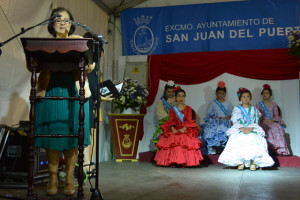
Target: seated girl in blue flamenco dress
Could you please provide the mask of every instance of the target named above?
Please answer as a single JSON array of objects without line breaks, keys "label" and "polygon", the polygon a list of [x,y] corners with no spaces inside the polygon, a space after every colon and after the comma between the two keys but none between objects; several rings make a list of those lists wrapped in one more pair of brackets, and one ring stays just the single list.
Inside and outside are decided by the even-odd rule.
[{"label": "seated girl in blue flamenco dress", "polygon": [[261,114],[256,107],[250,105],[251,98],[251,92],[245,88],[239,88],[237,94],[242,104],[234,108],[231,119],[233,125],[226,133],[229,137],[228,141],[224,150],[220,156],[218,162],[222,163],[228,166],[238,166],[238,170],[242,170],[246,167],[250,167],[250,170],[254,171],[258,167],[268,167],[273,165],[274,163],[273,159],[269,156],[268,152],[267,143],[265,137],[265,133],[263,129],[258,125]]},{"label": "seated girl in blue flamenco dress", "polygon": [[159,141],[156,146],[157,146],[158,150],[154,159],[157,163],[157,165],[164,166],[179,166],[183,167],[190,166],[195,166],[200,165],[199,161],[203,160],[202,153],[201,155],[200,147],[202,144],[198,138],[199,134],[199,128],[196,123],[192,118],[192,108],[185,104],[186,91],[180,89],[175,92],[176,105],[173,106],[170,111],[170,119],[165,122],[161,127],[164,130]]},{"label": "seated girl in blue flamenco dress", "polygon": [[208,117],[204,118],[205,124],[201,128],[200,139],[206,147],[200,148],[206,153],[205,149],[207,148],[207,154],[215,154],[223,150],[227,142],[228,138],[226,135],[226,131],[231,127],[230,119],[233,108],[232,104],[228,101],[226,101],[226,89],[224,81],[219,81],[218,86],[216,90],[216,99],[210,102],[207,112],[207,116]]}]

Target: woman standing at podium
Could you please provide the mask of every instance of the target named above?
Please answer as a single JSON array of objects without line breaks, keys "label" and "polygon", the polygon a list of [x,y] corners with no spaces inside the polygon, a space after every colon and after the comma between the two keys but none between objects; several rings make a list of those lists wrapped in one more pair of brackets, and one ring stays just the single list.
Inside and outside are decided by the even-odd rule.
[{"label": "woman standing at podium", "polygon": [[[78,135],[79,121],[79,105],[78,101],[70,100],[50,100],[46,99],[36,103],[36,135],[51,135],[55,134],[64,135]],[[64,191],[65,195],[73,195],[75,192],[73,175],[78,153],[78,138],[64,137],[59,138],[55,137],[36,137],[35,146],[46,149],[48,161],[49,173],[49,182],[47,188],[47,195],[53,195],[57,194],[58,176],[57,177],[60,152],[63,152],[65,160],[66,169],[66,178]],[[57,96],[66,97],[77,97],[79,93],[79,85],[80,71],[64,72],[60,71],[56,72],[52,72],[44,70],[40,72],[37,85],[37,96],[53,97]],[[48,30],[55,38],[81,38],[80,36],[72,35],[75,30],[75,26],[71,24],[73,17],[69,10],[59,7],[52,11],[51,15],[52,21],[49,21]],[[85,112],[84,125],[84,145],[90,145],[89,128],[89,104],[88,99],[91,95],[87,79],[85,77],[85,99],[84,108]],[[94,65],[89,65],[88,68],[87,73],[93,70]],[[62,16],[55,17],[58,13]]]}]

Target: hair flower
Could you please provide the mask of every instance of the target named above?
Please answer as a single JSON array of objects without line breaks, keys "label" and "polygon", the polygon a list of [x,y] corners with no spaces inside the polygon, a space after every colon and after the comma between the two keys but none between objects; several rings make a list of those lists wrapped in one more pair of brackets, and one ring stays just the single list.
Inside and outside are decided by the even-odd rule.
[{"label": "hair flower", "polygon": [[263,89],[270,89],[272,87],[270,85],[266,84],[264,84],[263,87]]},{"label": "hair flower", "polygon": [[237,92],[237,96],[240,97],[241,92],[246,91],[248,89],[246,88],[240,87]]},{"label": "hair flower", "polygon": [[175,85],[174,81],[170,80],[167,82],[168,87],[169,86],[173,86],[171,87],[175,86]]},{"label": "hair flower", "polygon": [[225,88],[225,82],[221,81],[219,81],[217,85],[219,86],[217,87],[224,88]]},{"label": "hair flower", "polygon": [[174,89],[174,93],[178,92],[177,91],[181,89],[181,87],[180,86],[176,86]]}]

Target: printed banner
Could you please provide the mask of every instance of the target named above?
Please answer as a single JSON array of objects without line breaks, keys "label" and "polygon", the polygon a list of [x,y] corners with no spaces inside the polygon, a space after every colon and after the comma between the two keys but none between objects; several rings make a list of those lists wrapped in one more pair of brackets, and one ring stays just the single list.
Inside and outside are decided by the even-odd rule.
[{"label": "printed banner", "polygon": [[300,30],[300,0],[254,0],[252,1],[230,2],[165,7],[143,8],[135,8],[126,10],[121,13],[121,20],[123,40],[123,55],[167,54],[189,52],[221,51],[242,50],[264,49],[287,48],[288,44],[287,36],[291,30]]}]

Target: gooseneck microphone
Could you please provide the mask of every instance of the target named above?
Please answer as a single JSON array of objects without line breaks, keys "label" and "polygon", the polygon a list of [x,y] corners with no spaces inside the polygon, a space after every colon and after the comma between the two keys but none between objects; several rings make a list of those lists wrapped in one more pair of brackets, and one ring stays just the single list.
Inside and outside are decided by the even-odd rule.
[{"label": "gooseneck microphone", "polygon": [[73,21],[71,21],[71,24],[75,26],[79,26],[83,28],[92,35],[94,39],[98,40],[105,44],[109,43],[104,39],[103,35],[94,33],[95,32],[92,32],[90,28],[86,25],[84,24],[83,26],[81,23]]}]

